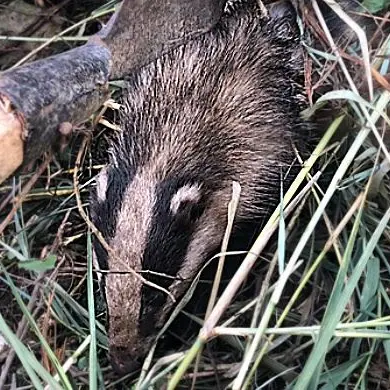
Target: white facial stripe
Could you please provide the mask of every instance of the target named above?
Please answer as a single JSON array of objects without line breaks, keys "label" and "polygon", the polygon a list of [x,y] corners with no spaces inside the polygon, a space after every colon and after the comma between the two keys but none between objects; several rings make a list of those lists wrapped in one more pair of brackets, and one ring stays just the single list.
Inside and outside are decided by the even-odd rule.
[{"label": "white facial stripe", "polygon": [[93,266],[95,269],[97,276],[99,284],[100,283],[101,283],[102,276],[101,272],[98,272],[101,270],[98,262],[97,259],[96,253],[94,249],[93,248],[92,255],[92,262]]},{"label": "white facial stripe", "polygon": [[198,203],[201,197],[200,186],[199,184],[194,184],[192,185],[186,184],[177,191],[174,195],[171,200],[170,209],[173,214],[177,213],[179,209],[181,204],[184,202]]},{"label": "white facial stripe", "polygon": [[97,198],[99,202],[104,202],[106,199],[107,183],[108,179],[107,168],[103,168],[99,174],[98,174],[96,182],[96,188]]},{"label": "white facial stripe", "polygon": [[142,269],[141,264],[142,255],[148,242],[148,234],[153,216],[152,214],[155,202],[155,192],[156,182],[154,178],[142,172],[136,174],[123,196],[123,200],[122,207],[117,217],[116,231],[115,236],[112,240],[112,245],[119,251],[124,254],[128,262],[126,265],[138,270]]},{"label": "white facial stripe", "polygon": [[[115,235],[110,243],[112,248],[116,251],[117,256],[109,256],[109,268],[121,271],[125,271],[130,268],[139,272],[142,268],[141,260],[147,243],[155,200],[155,193],[156,179],[144,172],[138,172],[125,192],[122,207],[118,215]],[[126,347],[134,345],[143,339],[138,336],[138,322],[141,305],[142,281],[133,274],[113,274],[107,274],[106,283],[107,300],[110,318],[110,340],[113,345]]]}]

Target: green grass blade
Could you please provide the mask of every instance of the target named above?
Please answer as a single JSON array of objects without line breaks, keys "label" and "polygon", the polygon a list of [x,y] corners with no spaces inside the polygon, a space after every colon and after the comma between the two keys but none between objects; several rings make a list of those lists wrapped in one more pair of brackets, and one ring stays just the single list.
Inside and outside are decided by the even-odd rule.
[{"label": "green grass blade", "polygon": [[336,390],[348,376],[352,374],[358,367],[362,365],[366,358],[361,356],[359,359],[351,360],[336,367],[329,371],[322,374],[318,382],[323,385],[318,390]]},{"label": "green grass blade", "polygon": [[41,389],[43,390],[43,386],[37,375],[37,374],[49,385],[51,389],[58,390],[63,390],[63,388],[55,381],[51,375],[39,362],[34,355],[18,338],[7,325],[2,315],[0,313],[0,331],[9,344],[12,346],[15,352],[23,366],[23,367],[29,376],[35,388],[39,390]]},{"label": "green grass blade", "polygon": [[0,262],[0,267],[3,271],[13,294],[19,306],[23,313],[26,317],[32,329],[38,338],[48,356],[56,369],[59,376],[65,388],[71,390],[72,387],[67,377],[65,372],[62,367],[55,354],[50,347],[48,343],[40,331],[39,328],[31,314],[28,310],[17,290],[13,282],[8,273]]},{"label": "green grass blade", "polygon": [[88,232],[87,237],[87,282],[88,302],[88,306],[89,320],[91,340],[89,352],[89,390],[97,390],[98,386],[98,379],[97,370],[99,365],[97,357],[96,329],[95,317],[94,296],[93,286],[92,261],[92,247],[91,234],[92,233]]},{"label": "green grass blade", "polygon": [[[388,209],[376,228],[363,253],[355,267],[342,293],[340,296],[334,295],[333,301],[337,301],[337,305],[333,305],[335,310],[327,310],[323,319],[323,325],[317,342],[314,347],[300,376],[294,388],[297,390],[307,389],[311,380],[319,365],[323,360],[334,331],[357,284],[378,242],[390,219],[390,209]],[[330,304],[328,308],[332,305]]]}]

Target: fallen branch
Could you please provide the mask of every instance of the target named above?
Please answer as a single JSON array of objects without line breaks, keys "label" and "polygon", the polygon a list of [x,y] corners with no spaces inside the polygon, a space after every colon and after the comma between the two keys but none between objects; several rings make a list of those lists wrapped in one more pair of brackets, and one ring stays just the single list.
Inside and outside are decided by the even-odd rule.
[{"label": "fallen branch", "polygon": [[89,44],[46,59],[37,61],[27,65],[5,73],[0,77],[0,182],[20,166],[23,162],[27,164],[39,157],[44,152],[60,143],[61,139],[69,134],[69,128],[66,124],[77,124],[83,121],[98,109],[107,94],[111,55],[108,49],[102,45]]}]

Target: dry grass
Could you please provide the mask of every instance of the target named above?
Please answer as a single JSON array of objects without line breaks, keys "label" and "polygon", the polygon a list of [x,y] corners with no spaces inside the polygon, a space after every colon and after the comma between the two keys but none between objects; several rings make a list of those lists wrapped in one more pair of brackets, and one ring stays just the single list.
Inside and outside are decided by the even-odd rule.
[{"label": "dry grass", "polygon": [[[126,388],[147,389],[173,388],[220,389],[229,386],[234,389],[390,389],[390,301],[389,290],[390,268],[390,181],[388,175],[390,164],[387,107],[390,100],[389,84],[387,80],[390,37],[382,33],[379,18],[374,40],[365,42],[365,34],[353,27],[361,39],[330,43],[325,24],[315,28],[317,37],[325,42],[323,48],[307,48],[307,90],[310,97],[326,87],[329,91],[305,115],[313,115],[318,107],[327,103],[329,115],[336,117],[282,201],[284,212],[280,216],[280,206],[273,214],[234,277],[224,287],[221,297],[212,294],[206,316],[191,316],[199,324],[200,334],[184,341],[181,349],[161,357],[150,355],[145,362],[142,372],[132,377],[118,379],[112,372],[106,357],[107,345],[104,304],[98,293],[91,264],[91,235],[80,210],[88,211],[88,193],[94,176],[105,162],[106,138],[115,128],[115,110],[106,107],[80,130],[62,155],[42,160],[31,174],[12,179],[0,188],[0,388],[74,389]],[[60,35],[67,37],[65,42],[80,41],[95,20],[112,11],[113,2],[97,10],[79,10],[72,23],[65,24]],[[36,46],[13,62],[20,63],[39,53],[43,46]],[[250,271],[255,275],[255,288],[244,290],[241,286]],[[231,206],[232,221],[239,190],[235,186]],[[13,36],[14,41],[38,41],[32,36]],[[57,35],[45,42],[46,48],[59,39]],[[305,25],[315,25],[314,16],[303,21]],[[173,316],[182,309],[183,304],[179,304]],[[198,278],[185,298],[191,295]],[[340,17],[349,23],[345,14],[339,13]],[[58,5],[65,9],[70,2]],[[219,285],[217,272],[215,286]]]}]

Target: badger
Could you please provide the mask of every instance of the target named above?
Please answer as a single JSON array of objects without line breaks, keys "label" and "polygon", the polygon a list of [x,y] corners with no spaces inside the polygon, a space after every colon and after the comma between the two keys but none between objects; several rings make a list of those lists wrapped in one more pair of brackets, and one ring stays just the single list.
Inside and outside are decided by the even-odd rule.
[{"label": "badger", "polygon": [[[103,272],[101,281],[106,297],[108,312],[109,353],[113,367],[121,373],[135,368],[147,353],[175,305],[173,298],[178,301],[206,261],[219,252],[227,221],[228,204],[231,197],[233,181],[240,183],[241,191],[232,237],[255,223],[261,224],[279,203],[281,183],[287,189],[300,167],[296,157],[309,149],[313,133],[313,125],[301,119],[300,113],[308,105],[304,91],[304,57],[295,10],[286,2],[270,8],[267,16],[261,12],[256,1],[232,1],[215,29],[195,38],[130,75],[121,113],[121,131],[112,143],[108,165],[97,177],[95,190],[91,200],[91,213],[93,222],[111,248],[108,253],[99,240],[94,239],[94,261]],[[143,282],[141,278],[128,270],[133,270],[168,291],[170,295]]]}]

